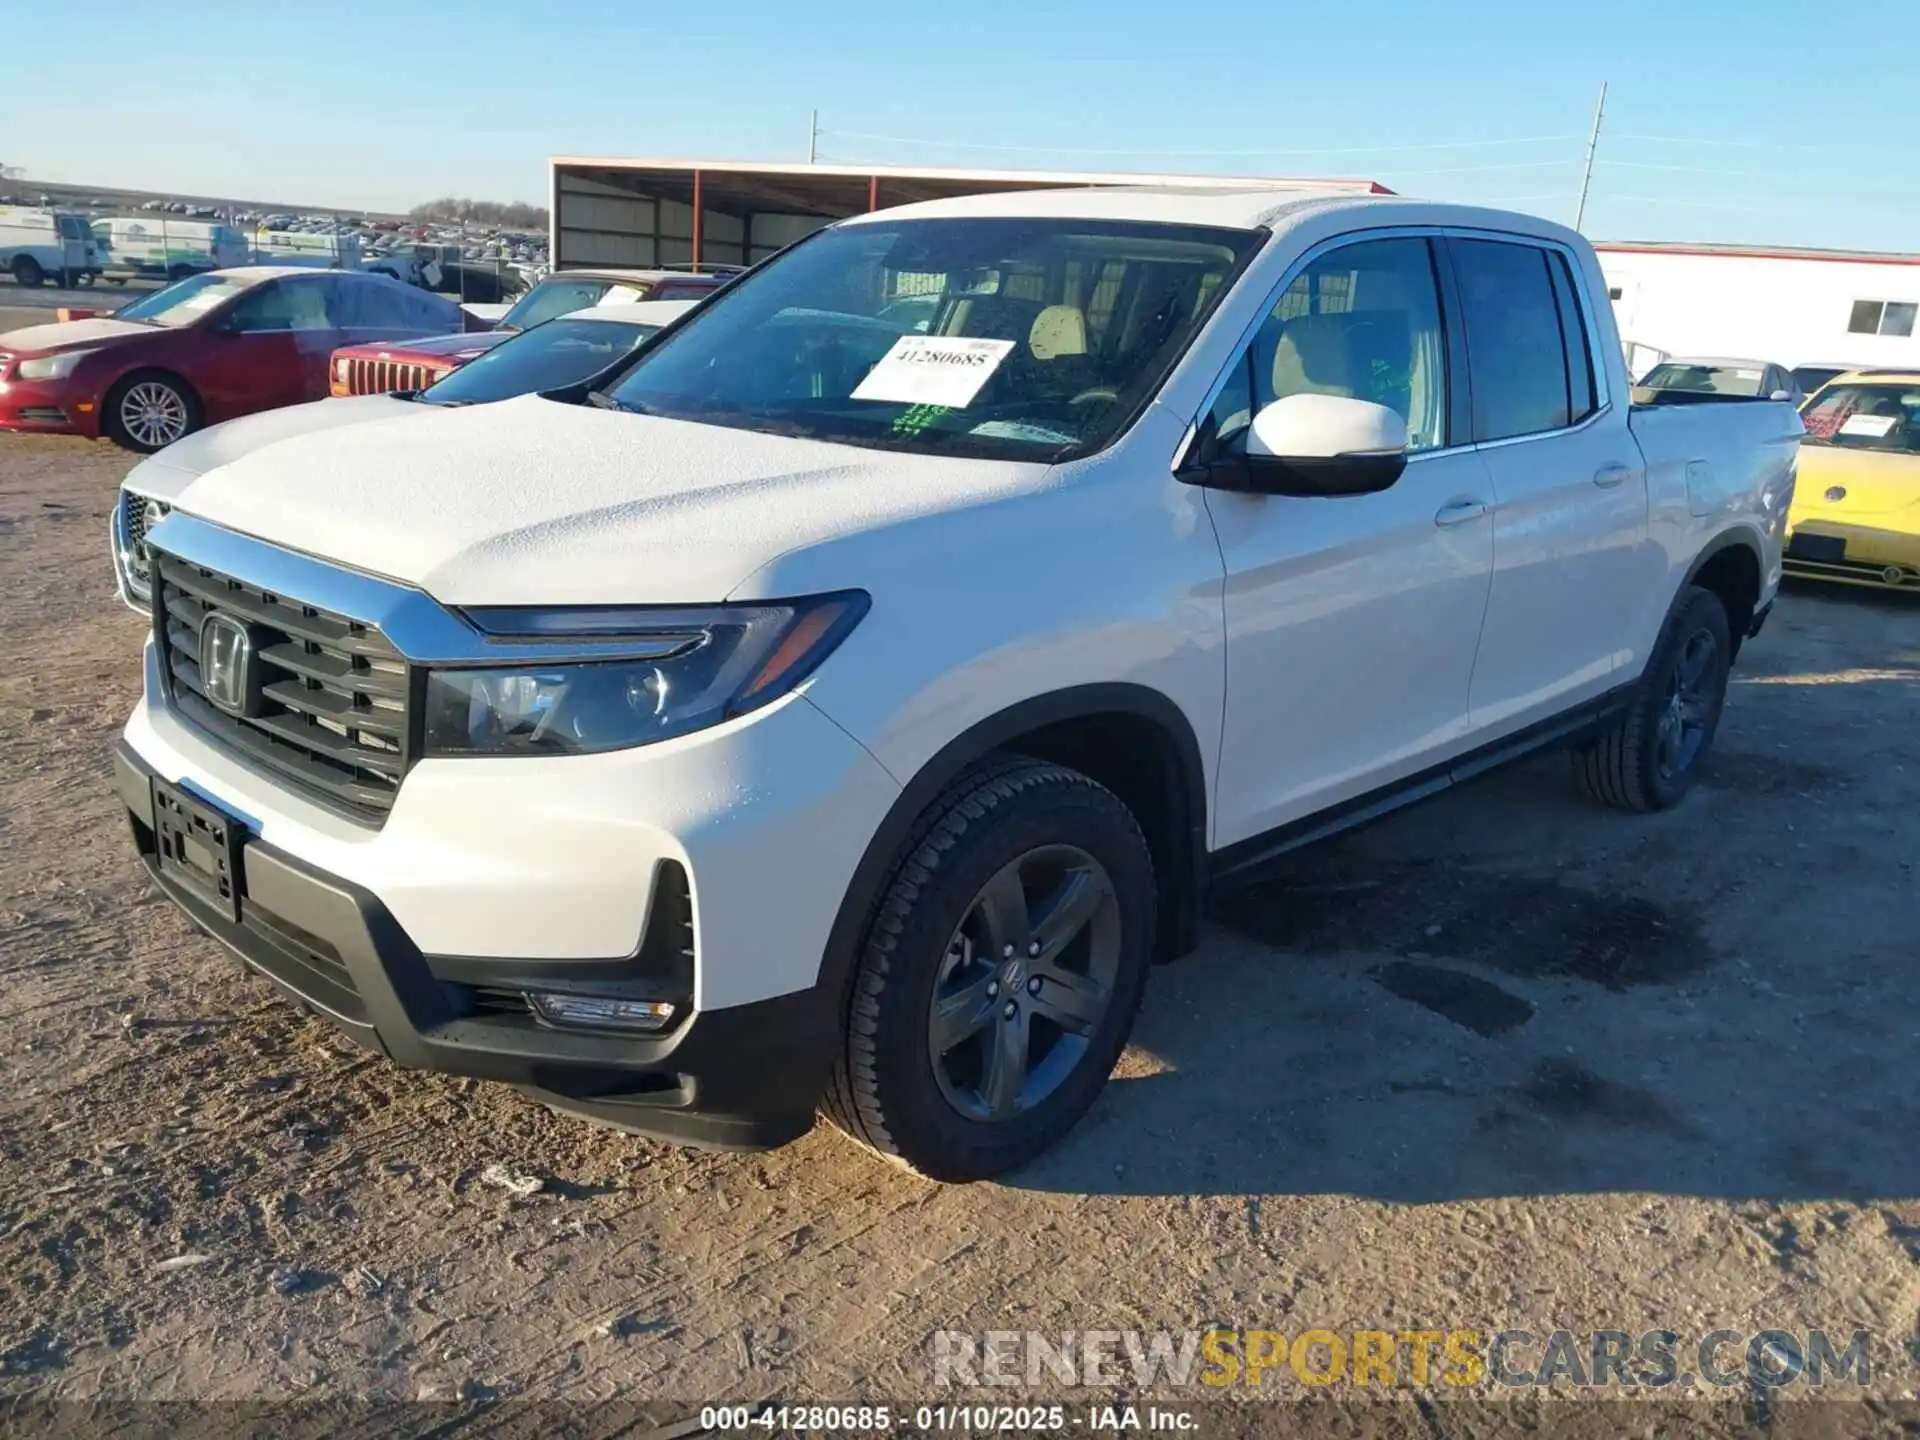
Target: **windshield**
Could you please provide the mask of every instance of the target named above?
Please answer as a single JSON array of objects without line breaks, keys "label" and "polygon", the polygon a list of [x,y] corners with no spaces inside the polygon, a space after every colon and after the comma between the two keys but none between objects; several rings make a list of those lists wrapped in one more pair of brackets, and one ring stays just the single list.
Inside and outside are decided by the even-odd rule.
[{"label": "windshield", "polygon": [[115,312],[114,318],[138,320],[169,327],[181,327],[193,324],[210,310],[249,289],[252,283],[212,273],[206,273],[191,277],[127,305]]},{"label": "windshield", "polygon": [[1795,381],[1807,394],[1811,395],[1827,382],[1846,371],[1844,367],[1822,366],[1801,366],[1793,369],[1791,373]]},{"label": "windshield", "polygon": [[1765,372],[1762,366],[1718,366],[1673,362],[1656,365],[1639,383],[1642,388],[1749,397],[1761,395]]},{"label": "windshield", "polygon": [[[598,304],[612,287],[608,280],[583,280],[549,279],[538,284],[518,300],[499,322],[499,328],[527,330],[550,319]],[[637,289],[630,298],[640,299]]]},{"label": "windshield", "polygon": [[466,404],[485,403],[578,383],[609,367],[662,327],[650,324],[563,318],[549,322],[506,341],[435,383],[420,395],[422,401],[437,404]]},{"label": "windshield", "polygon": [[1093,452],[1109,442],[1144,406],[1263,238],[1263,231],[1051,218],[869,221],[820,232],[703,303],[699,317],[651,349],[610,391],[614,402],[645,412],[698,422],[875,447],[1016,459],[1055,460]]},{"label": "windshield", "polygon": [[1920,384],[1847,384],[1828,386],[1801,412],[1808,444],[1920,455]]}]

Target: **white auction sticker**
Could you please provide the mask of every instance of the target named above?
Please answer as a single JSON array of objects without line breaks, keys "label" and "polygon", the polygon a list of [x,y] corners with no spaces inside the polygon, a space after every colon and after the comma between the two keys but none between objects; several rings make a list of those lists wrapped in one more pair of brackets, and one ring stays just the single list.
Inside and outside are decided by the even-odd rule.
[{"label": "white auction sticker", "polygon": [[902,335],[852,392],[850,399],[963,408],[970,404],[1015,346],[1014,340]]},{"label": "white auction sticker", "polygon": [[1890,433],[1898,417],[1856,414],[1847,418],[1839,427],[1838,434],[1870,438],[1883,438]]}]

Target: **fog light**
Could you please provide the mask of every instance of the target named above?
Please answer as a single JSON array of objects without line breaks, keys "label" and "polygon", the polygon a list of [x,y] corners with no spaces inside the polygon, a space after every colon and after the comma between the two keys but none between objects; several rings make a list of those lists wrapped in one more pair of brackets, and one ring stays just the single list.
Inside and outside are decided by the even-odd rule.
[{"label": "fog light", "polygon": [[593,1028],[608,1028],[654,1032],[665,1028],[674,1018],[676,1008],[672,1003],[648,1000],[634,1000],[551,993],[527,993],[527,999],[536,1015],[549,1024]]}]

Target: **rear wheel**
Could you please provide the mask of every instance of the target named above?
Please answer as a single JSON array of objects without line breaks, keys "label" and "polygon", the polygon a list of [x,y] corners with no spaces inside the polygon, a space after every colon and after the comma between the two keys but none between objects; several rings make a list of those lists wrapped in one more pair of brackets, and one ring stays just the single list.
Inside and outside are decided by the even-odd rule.
[{"label": "rear wheel", "polygon": [[103,408],[103,424],[108,435],[122,447],[141,453],[153,453],[198,428],[203,416],[198,398],[180,377],[151,370],[126,377],[110,391]]},{"label": "rear wheel", "polygon": [[11,271],[17,283],[26,288],[37,288],[42,285],[45,277],[44,270],[32,256],[21,255],[16,257],[11,267]]},{"label": "rear wheel", "polygon": [[1029,1161],[1066,1133],[1093,1104],[1125,1044],[1144,986],[1155,922],[1152,857],[1133,815],[1114,795],[1080,773],[1045,762],[1011,758],[970,771],[929,808],[910,840],[881,902],[855,975],[847,1031],[826,1107],[833,1122],[866,1145],[935,1180],[969,1182]]},{"label": "rear wheel", "polygon": [[1730,629],[1724,604],[1715,594],[1700,587],[1688,587],[1657,644],[1643,682],[1626,711],[1599,736],[1574,750],[1575,781],[1587,795],[1615,806],[1644,813],[1668,809],[1679,802],[1698,779],[1701,764],[1715,736],[1725,700],[1732,650]]}]

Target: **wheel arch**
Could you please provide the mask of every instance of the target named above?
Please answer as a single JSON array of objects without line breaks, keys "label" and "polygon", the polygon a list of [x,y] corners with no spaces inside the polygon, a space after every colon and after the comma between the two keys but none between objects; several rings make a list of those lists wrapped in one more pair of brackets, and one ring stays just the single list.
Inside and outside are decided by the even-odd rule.
[{"label": "wheel arch", "polygon": [[[1751,629],[1764,583],[1765,567],[1760,544],[1747,530],[1736,528],[1720,533],[1696,557],[1681,588],[1682,597],[1688,587],[1699,586],[1717,595],[1727,612],[1732,649],[1735,656]],[[1678,595],[1673,604],[1681,603]]]},{"label": "wheel arch", "polygon": [[1127,682],[1082,685],[1026,699],[970,726],[934,754],[907,783],[870,840],[844,894],[822,958],[819,984],[843,1011],[859,947],[916,821],[958,775],[995,753],[1023,754],[1069,766],[1112,789],[1134,812],[1153,851],[1159,903],[1155,955],[1163,960],[1186,952],[1196,944],[1206,854],[1207,800],[1204,760],[1192,724],[1174,700],[1155,689]]},{"label": "wheel arch", "polygon": [[97,432],[102,435],[111,435],[110,416],[125,389],[145,378],[163,379],[179,387],[193,409],[197,410],[203,427],[207,420],[206,400],[196,385],[182,372],[165,364],[149,363],[130,364],[98,388]]}]

